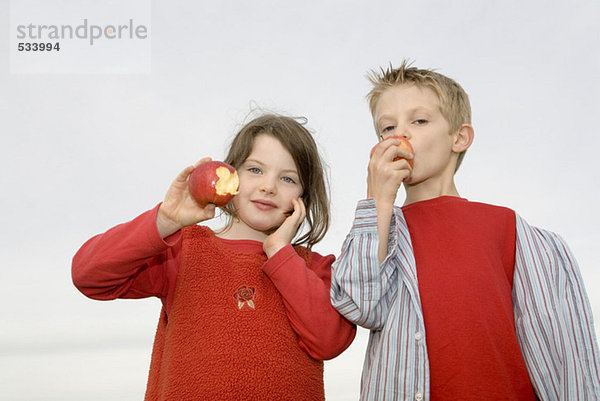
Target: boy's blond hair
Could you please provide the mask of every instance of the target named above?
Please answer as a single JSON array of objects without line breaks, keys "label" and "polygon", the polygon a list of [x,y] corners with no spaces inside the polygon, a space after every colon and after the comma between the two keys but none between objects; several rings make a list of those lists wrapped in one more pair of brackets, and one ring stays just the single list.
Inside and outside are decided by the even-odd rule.
[{"label": "boy's blond hair", "polygon": [[[441,113],[450,125],[450,133],[458,131],[462,124],[471,124],[471,109],[468,96],[462,87],[454,80],[432,70],[414,67],[405,59],[399,68],[395,69],[390,65],[385,71],[382,67],[379,71],[372,70],[367,77],[373,86],[367,97],[372,117],[375,118],[375,110],[382,93],[389,88],[405,84],[414,85],[421,88],[431,88],[437,95],[440,102]],[[465,151],[459,154],[456,167],[458,169],[464,157]]]}]

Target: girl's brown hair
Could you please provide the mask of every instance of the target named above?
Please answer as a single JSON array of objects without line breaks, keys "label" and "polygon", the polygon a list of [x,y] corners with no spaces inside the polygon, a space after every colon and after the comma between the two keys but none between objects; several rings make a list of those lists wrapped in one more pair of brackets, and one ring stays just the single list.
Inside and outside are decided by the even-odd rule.
[{"label": "girl's brown hair", "polygon": [[[295,163],[303,190],[302,199],[306,208],[306,222],[308,230],[295,241],[295,245],[305,244],[309,249],[315,244],[322,240],[328,230],[330,222],[329,209],[329,196],[324,171],[324,167],[312,134],[305,128],[306,118],[295,118],[274,114],[264,114],[254,119],[245,125],[234,138],[230,147],[229,152],[224,161],[237,169],[242,165],[250,153],[256,137],[263,134],[269,135],[278,140],[291,155]],[[231,203],[222,209],[230,218],[229,225],[237,215]]]}]

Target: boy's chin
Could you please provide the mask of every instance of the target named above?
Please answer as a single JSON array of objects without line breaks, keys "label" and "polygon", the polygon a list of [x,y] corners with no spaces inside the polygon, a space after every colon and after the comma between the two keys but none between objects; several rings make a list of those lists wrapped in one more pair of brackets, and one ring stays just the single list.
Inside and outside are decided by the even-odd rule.
[{"label": "boy's chin", "polygon": [[413,188],[426,181],[428,180],[413,175],[404,181],[403,180],[403,185],[406,190],[409,190]]},{"label": "boy's chin", "polygon": [[408,178],[404,180],[402,184],[405,186],[403,187],[409,187],[414,185],[417,183],[414,176],[409,176]]}]

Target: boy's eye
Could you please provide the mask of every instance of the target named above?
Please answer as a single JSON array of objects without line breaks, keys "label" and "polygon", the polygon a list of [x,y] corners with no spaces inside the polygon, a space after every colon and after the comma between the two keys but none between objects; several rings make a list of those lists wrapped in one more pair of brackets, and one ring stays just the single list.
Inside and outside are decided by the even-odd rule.
[{"label": "boy's eye", "polygon": [[388,132],[392,131],[395,127],[396,126],[386,126],[388,127],[384,127],[382,131],[383,132]]},{"label": "boy's eye", "polygon": [[428,121],[424,119],[418,119],[413,122],[417,125],[423,125],[427,123]]}]

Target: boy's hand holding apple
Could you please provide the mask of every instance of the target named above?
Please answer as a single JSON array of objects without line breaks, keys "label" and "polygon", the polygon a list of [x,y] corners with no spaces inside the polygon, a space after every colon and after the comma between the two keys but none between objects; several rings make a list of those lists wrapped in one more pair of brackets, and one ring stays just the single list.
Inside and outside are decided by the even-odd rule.
[{"label": "boy's hand holding apple", "polygon": [[386,204],[393,205],[398,191],[403,181],[410,177],[414,161],[414,152],[409,142],[406,138],[397,136],[392,136],[375,145],[371,151],[371,156],[368,167],[367,190],[367,197]]},{"label": "boy's hand holding apple", "polygon": [[387,247],[394,202],[400,185],[411,175],[414,155],[412,147],[406,138],[400,137],[390,137],[377,144],[372,150],[368,168],[367,189],[367,196],[375,201],[375,205],[377,209],[378,235],[379,239],[378,254],[378,259],[381,264],[387,256]]}]

